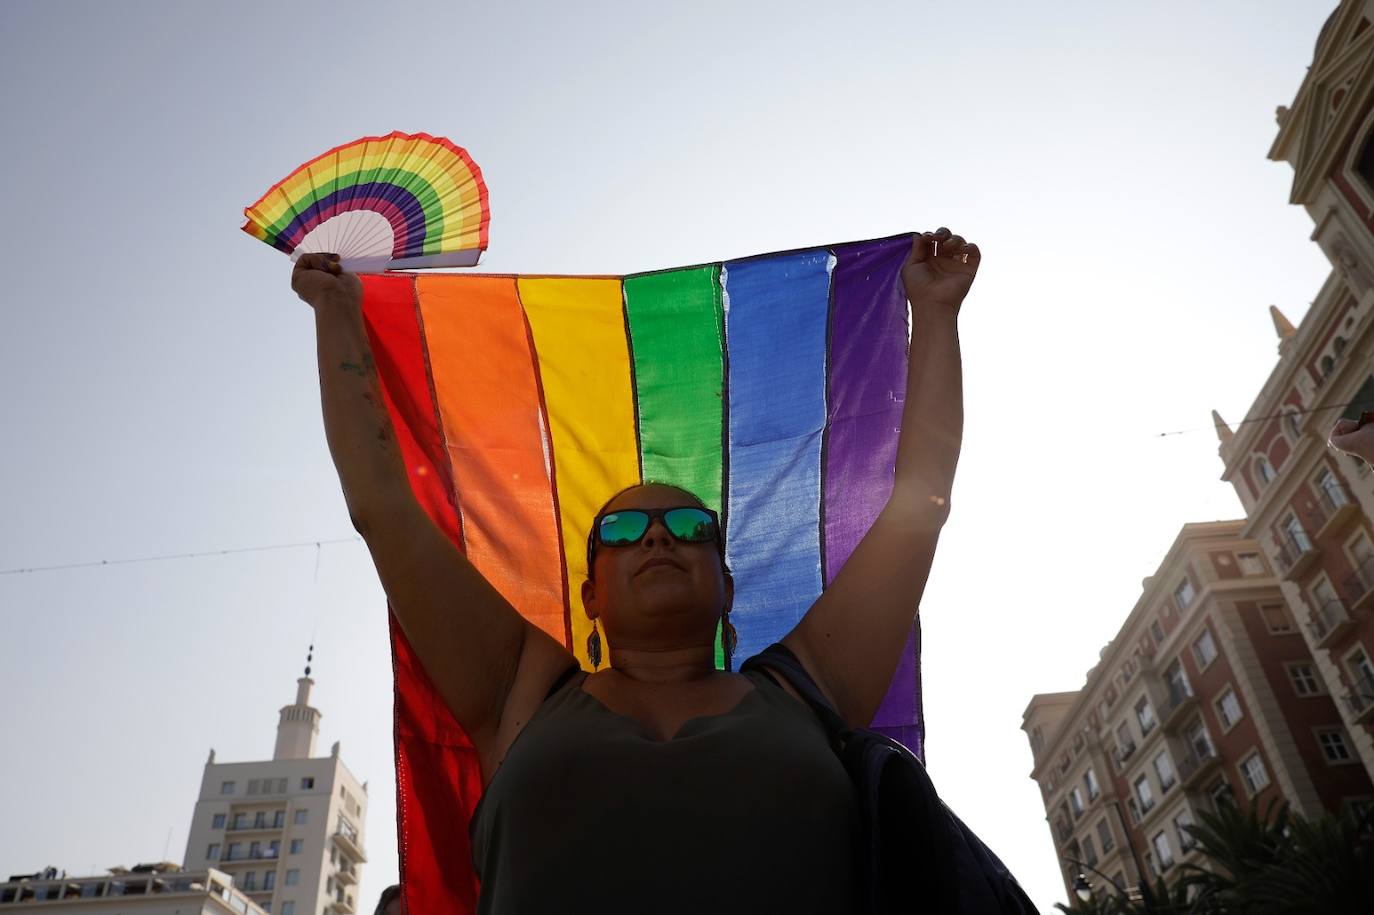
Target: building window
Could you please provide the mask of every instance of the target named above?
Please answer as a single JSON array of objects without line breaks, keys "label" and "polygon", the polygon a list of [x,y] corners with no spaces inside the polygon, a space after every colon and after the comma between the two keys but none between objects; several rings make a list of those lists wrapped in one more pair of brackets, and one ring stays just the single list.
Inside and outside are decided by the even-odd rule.
[{"label": "building window", "polygon": [[281,902],[281,908],[280,915],[294,915],[294,901],[289,900]]},{"label": "building window", "polygon": [[1156,620],[1151,622],[1150,629],[1151,635],[1156,645],[1161,644],[1164,640],[1164,634],[1160,621]]},{"label": "building window", "polygon": [[1318,730],[1317,737],[1323,754],[1328,764],[1339,764],[1353,761],[1354,757],[1347,742],[1343,731],[1338,728]]},{"label": "building window", "polygon": [[225,827],[226,817],[225,813],[215,813],[212,818],[212,829],[222,829]]},{"label": "building window", "polygon": [[306,790],[313,789],[315,781],[313,777],[303,777],[301,780],[301,789]]},{"label": "building window", "polygon": [[273,815],[273,828],[280,828],[284,825],[285,817],[285,810],[276,810]]},{"label": "building window", "polygon": [[1317,479],[1316,483],[1323,501],[1329,509],[1340,508],[1349,502],[1345,492],[1331,472],[1324,469]]},{"label": "building window", "polygon": [[1084,783],[1087,790],[1088,801],[1090,802],[1096,799],[1100,793],[1100,788],[1093,769],[1089,767],[1084,776]]},{"label": "building window", "polygon": [[1248,576],[1261,576],[1265,574],[1265,569],[1261,557],[1256,553],[1250,552],[1248,553],[1238,553],[1237,556],[1238,565],[1243,575]]},{"label": "building window", "polygon": [[1357,649],[1347,657],[1346,662],[1357,692],[1363,687],[1365,692],[1369,692],[1374,686],[1374,668],[1363,649]]},{"label": "building window", "polygon": [[1164,676],[1165,682],[1168,688],[1170,703],[1175,706],[1193,693],[1180,659],[1175,659],[1166,670]]},{"label": "building window", "polygon": [[284,885],[287,886],[294,886],[298,884],[299,880],[299,869],[289,869],[285,872]]},{"label": "building window", "polygon": [[232,842],[227,845],[226,854],[224,860],[228,860],[232,861],[241,859],[241,843],[236,842]]},{"label": "building window", "polygon": [[1321,686],[1310,664],[1304,663],[1292,663],[1286,665],[1287,672],[1296,694],[1301,697],[1320,695],[1322,691]]},{"label": "building window", "polygon": [[242,830],[247,828],[248,822],[246,813],[240,812],[235,815],[232,827],[235,830]]},{"label": "building window", "polygon": [[261,829],[266,828],[267,821],[265,811],[259,811],[255,813],[254,824],[254,829]]},{"label": "building window", "polygon": [[280,841],[275,839],[268,842],[267,858],[275,859],[279,856],[280,850]]},{"label": "building window", "polygon": [[218,861],[221,847],[219,843],[210,843],[207,849],[206,855],[207,861]]},{"label": "building window", "polygon": [[1193,720],[1185,729],[1185,737],[1192,753],[1199,759],[1205,759],[1215,754],[1204,722],[1200,717]]},{"label": "building window", "polygon": [[1152,845],[1161,870],[1167,870],[1173,865],[1174,859],[1167,833],[1162,830],[1153,836]]},{"label": "building window", "polygon": [[308,817],[308,810],[304,809],[299,809],[294,812],[294,817],[293,821],[295,825],[303,825],[307,823]]},{"label": "building window", "polygon": [[1166,750],[1159,753],[1154,760],[1154,766],[1159,779],[1161,793],[1167,792],[1175,782],[1175,773],[1170,759]]},{"label": "building window", "polygon": [[249,859],[258,859],[262,858],[261,845],[259,841],[251,841],[249,847]]},{"label": "building window", "polygon": [[276,870],[269,870],[264,874],[263,889],[266,890],[271,890],[275,888]]},{"label": "building window", "polygon": [[1186,576],[1174,591],[1174,600],[1180,612],[1186,610],[1191,604],[1196,596],[1191,582]]},{"label": "building window", "polygon": [[1284,634],[1293,632],[1293,627],[1285,608],[1281,603],[1261,604],[1260,611],[1271,634]]},{"label": "building window", "polygon": [[1254,752],[1240,764],[1240,770],[1248,795],[1253,796],[1269,784],[1269,780],[1266,769],[1258,752]]},{"label": "building window", "polygon": [[251,779],[248,783],[247,794],[251,796],[259,794],[261,782],[259,779]]},{"label": "building window", "polygon": [[1098,862],[1098,856],[1091,836],[1084,836],[1082,843],[1082,850],[1083,860],[1090,866],[1095,866]]},{"label": "building window", "polygon": [[233,795],[235,792],[235,781],[223,781],[221,787],[221,795]]},{"label": "building window", "polygon": [[1305,530],[1294,515],[1290,514],[1283,519],[1282,527],[1287,545],[1299,555],[1308,552],[1312,547]]},{"label": "building window", "polygon": [[1220,721],[1224,729],[1228,730],[1236,724],[1241,718],[1242,714],[1239,702],[1232,688],[1228,687],[1221,697],[1216,701],[1215,706]]},{"label": "building window", "polygon": [[1075,819],[1082,815],[1084,808],[1083,800],[1081,791],[1076,785],[1070,793],[1069,798],[1071,808],[1074,815]]},{"label": "building window", "polygon": [[1186,808],[1172,819],[1182,852],[1186,854],[1196,843],[1195,839],[1187,829],[1193,822],[1190,811]]},{"label": "building window", "polygon": [[1206,792],[1214,807],[1219,807],[1223,804],[1230,804],[1234,802],[1232,791],[1226,779],[1222,777],[1211,783],[1207,788]]},{"label": "building window", "polygon": [[242,889],[248,892],[252,892],[256,890],[257,876],[255,871],[249,871],[243,874],[243,880]]},{"label": "building window", "polygon": [[1200,670],[1205,668],[1217,657],[1217,651],[1213,637],[1209,629],[1204,628],[1202,633],[1193,644],[1193,651]]},{"label": "building window", "polygon": [[1115,847],[1114,838],[1106,816],[1097,822],[1096,831],[1103,854],[1109,853]]},{"label": "building window", "polygon": [[1156,723],[1154,713],[1147,697],[1142,697],[1135,706],[1135,712],[1142,735],[1145,736],[1152,730]]},{"label": "building window", "polygon": [[291,839],[289,849],[289,854],[295,855],[302,853],[303,843],[303,839]]},{"label": "building window", "polygon": [[1274,470],[1266,457],[1261,455],[1256,458],[1255,465],[1256,474],[1260,482],[1261,488],[1268,485],[1274,479]]},{"label": "building window", "polygon": [[1146,775],[1139,776],[1134,784],[1134,788],[1136,795],[1139,800],[1140,808],[1142,814],[1149,811],[1154,805],[1153,794]]}]

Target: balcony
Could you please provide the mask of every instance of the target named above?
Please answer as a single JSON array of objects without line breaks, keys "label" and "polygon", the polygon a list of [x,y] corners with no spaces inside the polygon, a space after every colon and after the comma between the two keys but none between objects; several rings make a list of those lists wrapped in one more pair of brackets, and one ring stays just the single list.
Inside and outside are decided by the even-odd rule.
[{"label": "balcony", "polygon": [[1184,789],[1189,790],[1195,787],[1208,773],[1219,765],[1220,758],[1215,749],[1209,745],[1204,748],[1192,747],[1189,752],[1177,765],[1178,775]]},{"label": "balcony", "polygon": [[337,883],[345,885],[351,885],[355,884],[357,880],[357,875],[351,866],[338,870],[334,875],[335,879]]},{"label": "balcony", "polygon": [[255,821],[253,824],[232,822],[226,827],[226,832],[238,834],[252,832],[280,832],[284,827],[284,818],[283,821],[270,824],[266,821]]},{"label": "balcony", "polygon": [[330,901],[326,909],[344,915],[352,915],[355,911],[352,897],[344,895],[343,891],[339,891],[338,896]]},{"label": "balcony", "polygon": [[1374,719],[1374,675],[1367,674],[1355,682],[1352,691],[1345,696],[1346,701],[1350,708],[1358,725]]},{"label": "balcony", "polygon": [[231,854],[227,852],[217,860],[216,864],[231,864],[260,861],[276,861],[280,856],[280,850],[276,848],[270,848],[245,851],[239,851]]},{"label": "balcony", "polygon": [[1116,757],[1119,765],[1124,768],[1125,764],[1135,752],[1137,748],[1135,743],[1132,741],[1120,744],[1116,752]]},{"label": "balcony", "polygon": [[1341,599],[1332,598],[1315,611],[1307,625],[1312,634],[1314,646],[1319,649],[1328,649],[1334,644],[1352,627],[1354,622]]},{"label": "balcony", "polygon": [[1320,514],[1321,522],[1318,526],[1318,539],[1322,539],[1340,530],[1346,522],[1360,514],[1360,509],[1344,486],[1334,482],[1330,487],[1319,488],[1317,510]]},{"label": "balcony", "polygon": [[1191,707],[1195,700],[1194,693],[1185,678],[1167,683],[1168,694],[1161,708],[1160,716],[1161,724],[1165,730],[1171,730],[1182,719],[1184,711]]},{"label": "balcony", "polygon": [[1352,611],[1357,611],[1370,607],[1374,602],[1374,557],[1368,557],[1363,560],[1352,574],[1343,581],[1341,588],[1341,592],[1345,597]]},{"label": "balcony", "polygon": [[356,831],[342,825],[331,835],[335,843],[353,860],[361,863],[367,860],[364,852],[358,842]]},{"label": "balcony", "polygon": [[1318,551],[1304,531],[1299,530],[1301,536],[1297,536],[1291,531],[1285,531],[1278,539],[1279,548],[1276,559],[1281,575],[1288,579],[1293,580],[1308,570],[1317,557]]},{"label": "balcony", "polygon": [[1055,836],[1059,844],[1063,845],[1071,839],[1073,832],[1072,828],[1063,820],[1057,820],[1054,825]]}]

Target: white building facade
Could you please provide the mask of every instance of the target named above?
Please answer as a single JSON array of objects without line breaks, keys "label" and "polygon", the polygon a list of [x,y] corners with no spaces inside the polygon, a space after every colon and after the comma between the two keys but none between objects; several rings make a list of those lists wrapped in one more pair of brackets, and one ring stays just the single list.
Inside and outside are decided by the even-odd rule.
[{"label": "white building facade", "polygon": [[219,763],[211,749],[189,831],[184,863],[189,870],[217,869],[233,877],[233,885],[271,915],[354,915],[361,869],[366,860],[364,841],[368,787],[353,776],[341,759],[337,742],[328,757],[312,758],[321,713],[308,704],[313,679],[300,677],[295,703],[281,708],[273,759],[255,762]]}]

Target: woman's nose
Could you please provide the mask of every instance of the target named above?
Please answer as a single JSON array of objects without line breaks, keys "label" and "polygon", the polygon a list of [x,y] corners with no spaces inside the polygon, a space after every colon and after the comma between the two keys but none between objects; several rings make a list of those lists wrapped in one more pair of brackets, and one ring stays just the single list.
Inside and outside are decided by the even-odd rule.
[{"label": "woman's nose", "polygon": [[658,542],[671,543],[673,539],[670,533],[660,518],[653,518],[644,535],[643,541],[646,546],[652,546]]}]

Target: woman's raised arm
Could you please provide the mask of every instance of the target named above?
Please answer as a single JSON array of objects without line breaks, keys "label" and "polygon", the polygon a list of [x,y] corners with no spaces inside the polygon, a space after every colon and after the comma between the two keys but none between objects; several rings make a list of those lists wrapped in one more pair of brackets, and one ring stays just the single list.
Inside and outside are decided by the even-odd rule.
[{"label": "woman's raised arm", "polygon": [[357,276],[343,272],[335,256],[309,253],[298,260],[292,276],[293,290],[314,308],[324,424],[329,448],[341,481],[351,519],[369,547],[390,604],[438,692],[472,740],[482,760],[484,776],[488,779],[532,706],[574,658],[563,646],[522,618],[433,523],[411,491],[390,418],[385,407],[362,315],[362,288]]},{"label": "woman's raised arm", "polygon": [[963,423],[962,367],[957,324],[958,312],[980,265],[979,249],[943,228],[916,236],[901,278],[912,310],[912,332],[906,392],[892,494],[886,506],[824,594],[783,641],[794,652],[850,724],[868,726],[884,697],[906,642],[927,581],[942,526],[948,514],[950,495],[961,446]]}]

